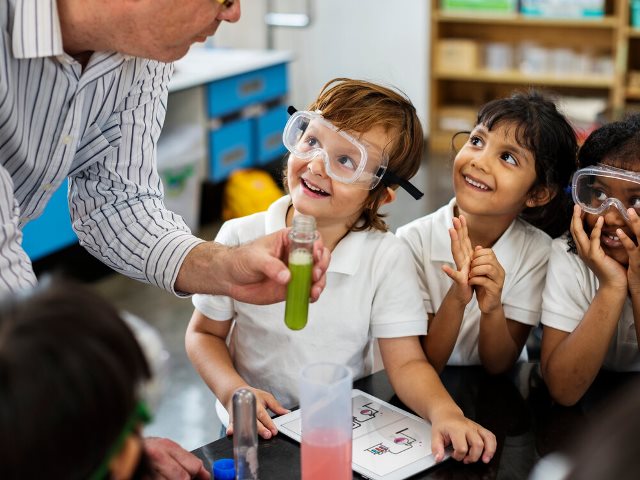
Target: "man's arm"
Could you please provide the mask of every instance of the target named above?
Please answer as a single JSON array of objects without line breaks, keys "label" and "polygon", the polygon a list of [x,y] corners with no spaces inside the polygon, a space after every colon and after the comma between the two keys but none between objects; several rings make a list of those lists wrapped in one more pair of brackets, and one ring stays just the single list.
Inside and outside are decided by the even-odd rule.
[{"label": "man's arm", "polygon": [[31,262],[22,247],[22,233],[19,227],[19,221],[20,211],[14,196],[13,180],[4,167],[0,166],[0,292],[16,292],[34,286],[37,281],[33,271]]},{"label": "man's arm", "polygon": [[168,83],[172,69],[171,65],[136,58],[123,62],[114,81],[126,93],[118,97],[108,116],[103,121],[99,117],[94,126],[109,140],[109,146],[101,151],[98,157],[76,172],[71,172],[69,200],[74,229],[78,235],[81,244],[92,254],[117,271],[135,279],[155,285],[172,292],[180,265],[190,250],[202,241],[192,235],[181,218],[164,207],[162,185],[156,166],[156,145],[165,117]]}]

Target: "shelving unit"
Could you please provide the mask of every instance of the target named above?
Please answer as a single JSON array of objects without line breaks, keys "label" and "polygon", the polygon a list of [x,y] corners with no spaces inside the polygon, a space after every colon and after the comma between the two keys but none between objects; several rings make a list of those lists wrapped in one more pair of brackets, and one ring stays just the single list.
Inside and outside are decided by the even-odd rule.
[{"label": "shelving unit", "polygon": [[[451,137],[454,132],[442,118],[450,111],[465,111],[468,122],[479,106],[492,99],[507,95],[515,89],[533,86],[549,90],[561,95],[606,98],[608,108],[615,118],[634,102],[640,101],[640,62],[640,28],[630,26],[629,0],[605,0],[605,16],[595,19],[561,19],[525,16],[518,14],[486,14],[449,12],[440,9],[441,0],[431,0],[431,70],[429,104],[429,146],[432,151],[444,152],[449,150]],[[599,72],[590,71],[582,74],[570,71],[540,71],[524,73],[515,64],[503,69],[489,69],[482,60],[485,46],[496,43],[509,46],[514,55],[522,45],[535,44],[552,51],[583,53],[607,66]],[[460,41],[460,57],[449,57],[443,64],[440,55],[447,44],[454,45]]]}]

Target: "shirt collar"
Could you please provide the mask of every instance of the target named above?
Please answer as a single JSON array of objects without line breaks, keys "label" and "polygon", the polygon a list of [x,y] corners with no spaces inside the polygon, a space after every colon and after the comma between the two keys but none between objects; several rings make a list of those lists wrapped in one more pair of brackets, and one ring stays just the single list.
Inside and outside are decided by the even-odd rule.
[{"label": "shirt collar", "polygon": [[[74,63],[73,57],[64,52],[61,29],[56,0],[15,0],[14,18],[12,36],[13,56],[18,59],[39,58],[55,56],[64,63]],[[113,57],[114,61],[128,61],[136,57],[130,55],[117,53],[114,57],[111,52],[105,52],[106,56]]]},{"label": "shirt collar", "polygon": [[12,36],[13,57],[20,59],[55,56],[64,55],[60,24],[56,0],[15,0],[14,16]]},{"label": "shirt collar", "polygon": [[[351,275],[356,273],[359,267],[362,257],[365,253],[364,243],[369,232],[363,231],[361,232],[349,232],[338,244],[332,253],[330,264],[327,270],[328,272]],[[285,195],[270,205],[266,213],[265,220],[265,233],[268,235],[286,227],[286,217],[287,211],[291,203],[291,199],[289,195]]]}]

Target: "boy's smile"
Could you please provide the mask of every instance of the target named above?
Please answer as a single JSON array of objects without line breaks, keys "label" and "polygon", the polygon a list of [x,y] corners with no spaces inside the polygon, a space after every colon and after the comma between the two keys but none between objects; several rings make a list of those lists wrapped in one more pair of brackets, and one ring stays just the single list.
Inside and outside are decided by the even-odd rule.
[{"label": "boy's smile", "polygon": [[[322,156],[318,155],[310,159],[302,159],[290,153],[287,166],[287,183],[294,207],[299,213],[315,216],[319,231],[324,226],[340,227],[343,236],[358,220],[371,191],[335,180],[328,175]],[[380,125],[359,136],[359,140],[381,151],[390,143],[390,136]]]}]

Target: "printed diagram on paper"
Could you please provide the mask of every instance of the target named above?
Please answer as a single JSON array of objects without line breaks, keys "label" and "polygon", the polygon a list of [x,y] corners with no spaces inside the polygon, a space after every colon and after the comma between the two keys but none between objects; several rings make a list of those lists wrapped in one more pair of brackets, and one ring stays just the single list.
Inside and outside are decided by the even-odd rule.
[{"label": "printed diagram on paper", "polygon": [[[382,476],[431,455],[431,426],[422,420],[392,409],[370,398],[359,394],[354,396],[352,400],[353,416],[353,438],[352,457],[353,463],[377,473]],[[281,425],[299,435],[301,431],[300,417]]]}]

